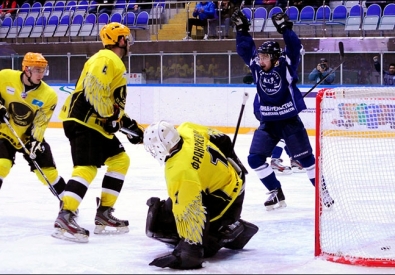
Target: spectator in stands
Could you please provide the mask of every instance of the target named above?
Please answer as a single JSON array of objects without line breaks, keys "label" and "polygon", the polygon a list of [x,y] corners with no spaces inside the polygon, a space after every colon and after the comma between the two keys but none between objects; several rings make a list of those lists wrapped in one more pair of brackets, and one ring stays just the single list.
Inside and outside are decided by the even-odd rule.
[{"label": "spectator in stands", "polygon": [[[313,9],[317,9],[320,6],[322,6],[323,2],[322,0],[290,0],[290,5],[292,5],[296,6],[299,10],[300,11],[306,6],[311,6],[315,8]],[[329,0],[326,0],[325,3],[325,5],[329,5]]]},{"label": "spectator in stands", "polygon": [[177,64],[172,62],[174,61],[170,58],[167,61],[167,65],[164,65],[163,68],[163,77],[166,78],[172,78],[176,76],[177,66]]},{"label": "spectator in stands", "polygon": [[17,10],[17,4],[16,0],[3,0],[0,11],[0,19],[2,20],[7,17],[11,17],[14,18]]},{"label": "spectator in stands", "polygon": [[177,66],[178,76],[184,78],[188,77],[188,73],[190,69],[189,66],[184,57],[179,57],[179,60]]},{"label": "spectator in stands", "polygon": [[318,83],[322,79],[325,77],[327,78],[323,81],[323,84],[328,85],[332,84],[335,78],[335,74],[334,70],[328,77],[326,77],[332,70],[333,69],[329,67],[328,62],[326,58],[321,58],[320,62],[312,71],[309,75],[308,79],[311,81],[314,81]]},{"label": "spectator in stands", "polygon": [[133,11],[136,13],[139,13],[141,11],[148,11],[146,12],[150,13],[152,6],[152,1],[150,0],[137,0],[135,3]]},{"label": "spectator in stands", "polygon": [[289,1],[285,0],[276,0],[275,6],[277,6],[281,8],[285,11],[285,10],[287,6],[287,2]]},{"label": "spectator in stands", "polygon": [[145,74],[145,79],[147,80],[151,80],[155,79],[155,72],[156,74],[155,68],[151,65],[150,64],[147,60],[145,63],[145,67],[142,70],[143,74]]},{"label": "spectator in stands", "polygon": [[[388,71],[382,70],[383,75],[383,79],[384,85],[393,86],[395,86],[395,63],[391,63],[390,62]],[[374,56],[373,58],[374,64],[376,71],[380,73],[381,71],[381,65],[379,61],[379,57],[378,56]]]},{"label": "spectator in stands", "polygon": [[89,8],[88,13],[93,13],[99,15],[103,13],[107,13],[110,17],[114,4],[114,0],[96,0],[97,4]]},{"label": "spectator in stands", "polygon": [[217,36],[217,28],[219,25],[219,17],[221,20],[221,25],[225,26],[223,37],[225,38],[229,38],[229,30],[231,25],[231,21],[230,18],[234,11],[234,3],[228,0],[221,0],[214,2],[217,8],[215,14],[215,20],[211,20],[210,23],[209,37],[214,38]]},{"label": "spectator in stands", "polygon": [[193,12],[193,17],[195,18],[189,18],[187,22],[187,36],[182,40],[192,40],[191,33],[193,25],[197,26],[201,26],[204,28],[204,32],[205,34],[203,39],[208,41],[208,30],[207,19],[213,19],[215,14],[215,7],[214,3],[210,1],[211,2],[201,2],[197,3],[195,8]]},{"label": "spectator in stands", "polygon": [[199,77],[203,77],[207,75],[207,71],[204,65],[201,60],[202,59],[197,59],[196,62],[197,62],[196,67],[196,76]]},{"label": "spectator in stands", "polygon": [[276,4],[277,0],[263,0],[263,5],[269,12]]}]

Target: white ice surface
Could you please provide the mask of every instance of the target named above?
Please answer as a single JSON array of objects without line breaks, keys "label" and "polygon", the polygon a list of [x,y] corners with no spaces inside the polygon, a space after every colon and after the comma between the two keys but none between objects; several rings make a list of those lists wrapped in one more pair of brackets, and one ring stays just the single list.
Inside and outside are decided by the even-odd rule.
[{"label": "white ice surface", "polygon": [[[314,257],[314,189],[305,173],[295,174],[280,177],[288,206],[283,209],[269,212],[265,210],[263,203],[268,196],[266,190],[252,170],[247,177],[246,194],[242,218],[257,225],[260,229],[242,251],[223,249],[214,257],[207,260],[205,268],[197,270],[183,271],[157,268],[148,265],[155,257],[171,251],[167,246],[145,236],[145,224],[147,209],[146,200],[154,195],[163,199],[167,198],[162,167],[145,151],[142,145],[131,145],[124,135],[118,134],[131,158],[131,164],[123,189],[115,207],[114,215],[119,218],[128,219],[130,223],[130,233],[117,236],[105,236],[93,234],[95,209],[95,197],[100,196],[102,178],[106,167],[101,168],[80,206],[80,214],[76,221],[91,232],[89,243],[83,244],[64,241],[51,237],[59,205],[57,198],[52,195],[48,189],[38,181],[27,165],[21,154],[17,154],[16,164],[4,182],[0,192],[0,274],[110,274],[149,274],[172,273],[197,274],[217,274],[221,273],[248,274],[322,274],[327,273],[336,274],[395,274],[395,268],[378,268],[355,266],[330,262]],[[68,140],[64,136],[62,129],[49,128],[46,134],[46,140],[50,143],[60,174],[67,180],[71,174],[72,165]],[[246,160],[252,135],[248,134],[237,136],[236,150],[241,160],[249,167]],[[310,139],[314,147],[314,137]],[[283,155],[284,159],[288,162],[287,156]]]}]

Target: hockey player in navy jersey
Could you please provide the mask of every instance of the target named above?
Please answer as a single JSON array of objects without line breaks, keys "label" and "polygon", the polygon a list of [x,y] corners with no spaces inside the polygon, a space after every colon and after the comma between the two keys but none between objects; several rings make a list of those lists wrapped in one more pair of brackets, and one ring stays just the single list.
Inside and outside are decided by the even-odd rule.
[{"label": "hockey player in navy jersey", "polygon": [[[248,156],[248,163],[268,190],[270,195],[264,204],[268,211],[286,206],[284,194],[279,181],[267,161],[276,145],[283,138],[293,158],[299,161],[305,169],[311,183],[315,186],[315,159],[308,135],[303,123],[298,114],[306,108],[303,97],[297,86],[298,78],[297,70],[300,61],[301,41],[292,29],[293,23],[288,20],[288,16],[284,13],[277,13],[271,18],[277,30],[283,37],[286,46],[283,51],[276,41],[266,41],[257,49],[249,31],[249,22],[240,10],[236,10],[232,17],[232,21],[235,25],[237,30],[236,41],[236,48],[239,55],[250,69],[256,86],[260,104],[259,108],[261,115],[261,123],[254,133]],[[331,207],[334,202],[324,185],[322,189],[322,202],[327,207]]]}]

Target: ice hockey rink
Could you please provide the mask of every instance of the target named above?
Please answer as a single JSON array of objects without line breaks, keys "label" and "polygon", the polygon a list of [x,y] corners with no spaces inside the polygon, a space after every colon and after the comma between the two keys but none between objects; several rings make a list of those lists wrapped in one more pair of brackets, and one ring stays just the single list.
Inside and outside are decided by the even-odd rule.
[{"label": "ice hockey rink", "polygon": [[[117,134],[123,143],[127,152],[131,158],[131,164],[121,193],[116,205],[114,215],[119,218],[130,220],[129,234],[114,236],[93,235],[95,209],[95,197],[100,196],[102,176],[105,172],[105,166],[100,169],[80,206],[80,212],[77,222],[92,233],[88,243],[76,243],[55,239],[51,235],[59,206],[58,199],[31,173],[27,164],[21,154],[17,154],[16,162],[0,191],[0,273],[5,274],[147,274],[173,273],[194,274],[266,274],[395,274],[395,268],[377,268],[356,266],[330,262],[314,257],[314,189],[305,173],[280,176],[288,207],[269,212],[262,206],[267,197],[266,190],[253,171],[247,175],[246,192],[242,218],[257,225],[260,229],[243,250],[237,251],[221,249],[215,257],[207,259],[203,269],[185,271],[166,269],[149,266],[150,262],[155,258],[171,251],[166,245],[145,236],[145,226],[147,210],[146,200],[154,195],[163,199],[167,198],[166,188],[163,175],[163,167],[145,151],[143,145],[131,145],[123,134]],[[72,164],[68,140],[64,136],[62,129],[49,128],[46,133],[46,139],[50,144],[60,173],[67,181],[71,174]],[[248,169],[246,161],[252,134],[238,134],[235,150]],[[290,163],[284,152],[283,157],[285,163]],[[314,147],[314,137],[310,137]]]}]

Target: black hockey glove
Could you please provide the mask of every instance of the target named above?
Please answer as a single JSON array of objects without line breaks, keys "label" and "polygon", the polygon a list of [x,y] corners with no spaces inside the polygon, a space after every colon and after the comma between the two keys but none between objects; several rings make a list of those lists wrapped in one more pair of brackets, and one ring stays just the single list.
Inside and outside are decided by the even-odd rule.
[{"label": "black hockey glove", "polygon": [[272,20],[273,24],[276,28],[278,33],[282,34],[284,33],[286,29],[291,29],[292,31],[293,23],[289,21],[289,18],[287,14],[282,12],[281,13],[277,13],[272,16]]},{"label": "black hockey glove", "polygon": [[5,119],[9,120],[9,115],[5,106],[0,104],[0,123],[5,123]]},{"label": "black hockey glove", "polygon": [[30,153],[29,157],[33,160],[36,159],[37,155],[44,152],[46,147],[42,146],[41,142],[40,142],[36,140],[32,137],[31,136],[29,140],[25,145],[27,149],[28,149]]},{"label": "black hockey glove", "polygon": [[120,111],[119,106],[116,104],[113,105],[114,112],[112,116],[106,119],[106,120],[103,127],[105,131],[111,134],[115,133],[116,132],[120,129],[120,125],[119,121]]},{"label": "black hockey glove", "polygon": [[122,131],[127,137],[129,141],[133,144],[140,144],[143,142],[144,132],[144,128],[135,121],[136,120],[131,119],[125,114],[121,119],[121,124],[123,131]]},{"label": "black hockey glove", "polygon": [[232,15],[231,17],[231,21],[232,21],[236,28],[236,31],[243,32],[247,32],[249,31],[250,23],[245,15],[239,10],[241,9],[236,9]]},{"label": "black hockey glove", "polygon": [[195,269],[202,268],[203,258],[203,247],[200,245],[191,245],[187,243],[182,239],[177,246],[173,251],[173,252],[167,255],[154,259],[149,265],[163,268],[168,267],[174,269],[182,269],[180,270]]}]

